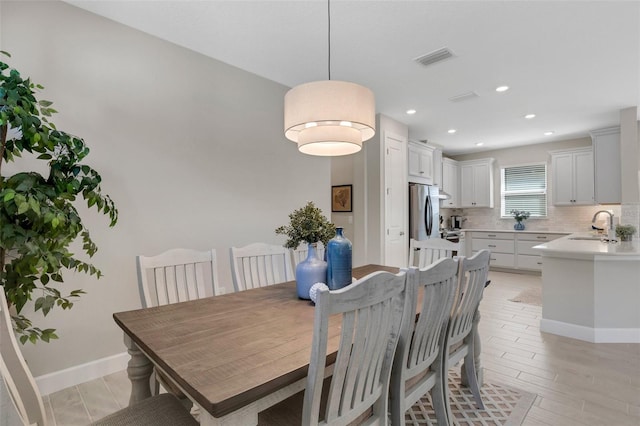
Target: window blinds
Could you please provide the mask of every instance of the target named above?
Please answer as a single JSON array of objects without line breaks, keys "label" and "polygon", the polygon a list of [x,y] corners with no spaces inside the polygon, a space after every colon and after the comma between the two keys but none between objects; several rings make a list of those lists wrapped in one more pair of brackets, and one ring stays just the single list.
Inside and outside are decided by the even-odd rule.
[{"label": "window blinds", "polygon": [[531,217],[546,217],[547,213],[547,194],[546,163],[518,166],[506,167],[501,170],[502,178],[501,187],[502,209],[501,213],[503,217],[511,217],[510,210],[522,210],[530,212]]}]

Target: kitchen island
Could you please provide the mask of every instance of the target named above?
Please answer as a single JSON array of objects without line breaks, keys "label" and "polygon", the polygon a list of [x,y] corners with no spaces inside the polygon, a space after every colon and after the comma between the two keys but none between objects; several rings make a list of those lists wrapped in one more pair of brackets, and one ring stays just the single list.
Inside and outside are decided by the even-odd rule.
[{"label": "kitchen island", "polygon": [[592,342],[627,343],[640,343],[640,245],[639,241],[609,243],[592,234],[580,233],[567,236],[532,247],[542,254],[542,317],[539,330],[546,332]]}]

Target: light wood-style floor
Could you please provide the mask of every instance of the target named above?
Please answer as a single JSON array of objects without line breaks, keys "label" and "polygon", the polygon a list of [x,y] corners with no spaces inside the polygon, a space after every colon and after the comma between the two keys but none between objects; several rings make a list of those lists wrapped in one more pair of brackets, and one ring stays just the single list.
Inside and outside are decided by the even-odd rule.
[{"label": "light wood-style floor", "polygon": [[[492,283],[486,290],[480,308],[482,316],[480,330],[482,345],[482,361],[485,368],[485,380],[509,384],[538,395],[523,424],[532,425],[572,426],[577,425],[640,426],[640,344],[594,344],[539,332],[540,307],[508,301],[525,288],[541,285],[540,277],[491,271],[490,276]],[[44,398],[51,426],[68,426],[85,425],[128,404],[130,386],[125,372],[121,372],[57,392]]]}]

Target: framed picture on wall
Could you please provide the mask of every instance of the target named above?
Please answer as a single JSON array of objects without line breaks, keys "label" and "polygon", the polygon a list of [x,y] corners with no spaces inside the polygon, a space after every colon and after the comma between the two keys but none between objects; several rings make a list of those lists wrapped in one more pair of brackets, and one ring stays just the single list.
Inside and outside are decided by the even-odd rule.
[{"label": "framed picture on wall", "polygon": [[339,185],[337,186],[332,186],[332,196],[331,198],[332,212],[352,212],[352,185]]}]

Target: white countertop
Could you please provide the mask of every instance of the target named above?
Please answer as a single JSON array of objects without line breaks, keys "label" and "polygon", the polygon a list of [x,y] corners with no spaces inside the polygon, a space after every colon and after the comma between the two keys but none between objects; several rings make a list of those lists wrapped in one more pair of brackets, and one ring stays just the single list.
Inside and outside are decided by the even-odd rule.
[{"label": "white countertop", "polygon": [[640,261],[640,241],[636,240],[622,243],[620,242],[610,243],[597,240],[583,240],[574,238],[585,238],[594,237],[593,233],[575,233],[532,247],[539,250],[543,256],[567,255],[572,257],[577,256],[614,256],[637,257]]},{"label": "white countertop", "polygon": [[479,228],[475,229],[465,229],[467,228],[459,230],[462,232],[484,232],[507,233],[530,234],[553,234],[566,235],[571,233],[571,231],[567,232],[568,231],[560,231],[538,230],[527,230],[519,231],[512,229],[511,230],[507,229],[483,229]]}]

